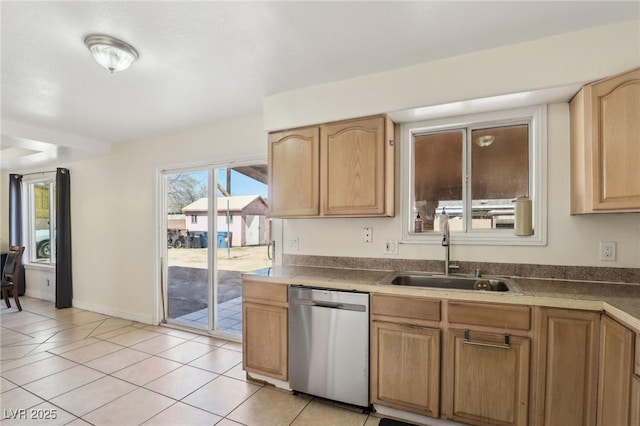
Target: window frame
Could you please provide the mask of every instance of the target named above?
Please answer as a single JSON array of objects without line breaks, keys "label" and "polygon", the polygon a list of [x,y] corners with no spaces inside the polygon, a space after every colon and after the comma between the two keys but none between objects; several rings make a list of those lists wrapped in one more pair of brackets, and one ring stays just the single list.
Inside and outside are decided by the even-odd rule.
[{"label": "window frame", "polygon": [[[22,180],[26,186],[24,191],[26,198],[23,208],[27,213],[27,220],[25,221],[26,231],[24,234],[28,239],[27,249],[28,257],[27,255],[28,264],[49,267],[55,267],[57,259],[56,254],[56,211],[55,204],[56,178],[55,176],[46,178],[40,177]],[[50,256],[48,261],[39,260],[37,256],[36,216],[34,199],[35,195],[35,186],[42,183],[47,183],[49,191],[49,234]]]},{"label": "window frame", "polygon": [[533,202],[533,223],[534,233],[530,236],[516,236],[513,229],[472,229],[468,221],[472,213],[468,208],[473,201],[469,199],[470,187],[470,179],[465,179],[463,187],[463,210],[466,225],[464,231],[451,231],[451,243],[466,245],[508,245],[541,246],[547,244],[547,193],[546,189],[547,173],[547,105],[538,105],[529,107],[414,122],[409,122],[401,124],[401,193],[400,198],[401,208],[402,244],[441,244],[442,234],[437,231],[429,231],[419,234],[413,233],[415,197],[413,179],[414,171],[413,150],[413,136],[420,134],[464,129],[463,140],[463,170],[470,170],[471,154],[468,148],[470,134],[474,129],[526,122],[529,124],[529,196]]}]

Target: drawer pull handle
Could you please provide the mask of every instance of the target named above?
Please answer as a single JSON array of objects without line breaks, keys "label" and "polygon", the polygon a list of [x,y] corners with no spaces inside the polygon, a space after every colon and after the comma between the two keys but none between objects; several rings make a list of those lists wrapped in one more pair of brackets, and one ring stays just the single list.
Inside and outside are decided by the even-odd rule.
[{"label": "drawer pull handle", "polygon": [[463,343],[465,344],[478,346],[494,348],[503,349],[510,349],[510,336],[507,334],[504,335],[504,344],[501,345],[497,344],[493,344],[478,342],[474,342],[470,341],[469,334],[469,330],[464,330],[464,338]]}]

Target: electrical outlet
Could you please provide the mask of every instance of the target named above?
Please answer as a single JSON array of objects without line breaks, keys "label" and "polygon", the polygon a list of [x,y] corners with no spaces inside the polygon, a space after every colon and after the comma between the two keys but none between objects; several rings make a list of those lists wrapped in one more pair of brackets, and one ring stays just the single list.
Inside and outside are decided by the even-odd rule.
[{"label": "electrical outlet", "polygon": [[616,261],[616,241],[600,241],[600,261]]},{"label": "electrical outlet", "polygon": [[298,251],[299,249],[299,238],[292,238],[288,240],[288,244],[287,246],[289,250],[290,251]]},{"label": "electrical outlet", "polygon": [[398,241],[396,240],[386,240],[384,249],[383,254],[388,255],[397,255],[398,253]]},{"label": "electrical outlet", "polygon": [[363,241],[366,243],[372,243],[373,241],[373,228],[371,227],[364,227],[363,230]]}]

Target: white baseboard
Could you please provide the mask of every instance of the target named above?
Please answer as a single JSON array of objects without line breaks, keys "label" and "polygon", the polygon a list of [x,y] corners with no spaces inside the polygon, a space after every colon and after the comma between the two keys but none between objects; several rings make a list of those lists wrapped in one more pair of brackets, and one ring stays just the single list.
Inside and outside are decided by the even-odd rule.
[{"label": "white baseboard", "polygon": [[55,303],[55,296],[54,294],[51,298],[51,294],[26,288],[24,296],[27,297],[43,300]]},{"label": "white baseboard", "polygon": [[128,312],[124,312],[112,309],[107,307],[95,305],[78,300],[74,298],[72,301],[72,306],[77,308],[86,310],[98,313],[115,317],[129,320],[151,325],[158,325],[153,322],[153,317],[150,315],[143,315],[133,314]]},{"label": "white baseboard", "polygon": [[438,419],[429,417],[392,408],[374,404],[375,412],[375,417],[390,417],[415,424],[429,426],[465,426],[464,424],[448,420]]},{"label": "white baseboard", "polygon": [[289,391],[293,391],[292,390],[289,385],[289,382],[287,382],[277,379],[252,372],[247,372],[247,375],[251,378],[258,381],[269,383],[277,388]]}]

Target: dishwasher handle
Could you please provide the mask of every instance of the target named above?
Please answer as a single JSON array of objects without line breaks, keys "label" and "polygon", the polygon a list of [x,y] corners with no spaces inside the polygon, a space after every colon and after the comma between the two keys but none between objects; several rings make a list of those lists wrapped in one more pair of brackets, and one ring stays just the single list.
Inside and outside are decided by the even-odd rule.
[{"label": "dishwasher handle", "polygon": [[296,298],[289,302],[293,305],[304,305],[312,307],[326,308],[333,309],[355,311],[362,312],[366,312],[367,308],[365,305],[337,302],[323,301],[307,299],[300,299]]},{"label": "dishwasher handle", "polygon": [[345,309],[345,304],[341,303],[334,302],[320,301],[312,301],[310,306],[318,307],[322,307],[336,309]]}]

